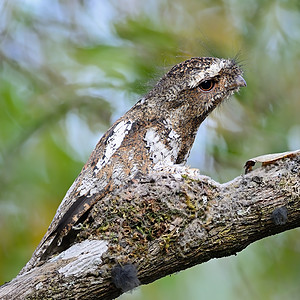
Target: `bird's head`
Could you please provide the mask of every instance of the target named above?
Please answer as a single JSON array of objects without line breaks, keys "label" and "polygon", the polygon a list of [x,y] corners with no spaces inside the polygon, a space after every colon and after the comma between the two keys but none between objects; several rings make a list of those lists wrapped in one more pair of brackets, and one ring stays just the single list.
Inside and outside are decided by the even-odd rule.
[{"label": "bird's head", "polygon": [[173,67],[169,72],[165,74],[153,89],[149,93],[145,98],[150,100],[149,104],[151,103],[160,106],[162,110],[176,110],[177,113],[187,111],[193,112],[196,117],[204,117],[216,107],[220,103],[242,87],[246,86],[246,83],[242,76],[242,70],[234,60],[228,59],[221,59],[213,57],[195,57],[178,64]]}]

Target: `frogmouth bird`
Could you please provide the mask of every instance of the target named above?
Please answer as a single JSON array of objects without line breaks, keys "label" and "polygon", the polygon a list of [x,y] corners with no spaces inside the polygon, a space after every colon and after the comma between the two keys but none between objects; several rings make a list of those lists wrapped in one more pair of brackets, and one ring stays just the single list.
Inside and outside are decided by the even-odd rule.
[{"label": "frogmouth bird", "polygon": [[120,187],[140,173],[146,174],[159,167],[184,164],[187,160],[199,126],[212,110],[241,87],[245,87],[246,83],[242,76],[242,70],[234,60],[211,57],[195,57],[176,65],[158,81],[154,88],[136,103],[126,114],[116,121],[102,137],[96,146],[87,162],[63,199],[45,235],[21,273],[27,272],[52,256],[70,247],[72,233],[76,233],[74,228],[84,221],[93,205],[114,189]]}]

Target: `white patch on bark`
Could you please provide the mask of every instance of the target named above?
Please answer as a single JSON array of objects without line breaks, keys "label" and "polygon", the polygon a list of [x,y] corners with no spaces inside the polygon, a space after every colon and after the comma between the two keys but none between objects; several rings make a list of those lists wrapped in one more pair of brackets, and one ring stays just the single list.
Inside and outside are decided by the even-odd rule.
[{"label": "white patch on bark", "polygon": [[113,130],[113,132],[111,136],[107,139],[104,155],[97,163],[96,167],[97,167],[94,172],[97,174],[109,161],[110,159],[116,151],[121,145],[125,137],[131,129],[133,122],[129,120],[130,121],[120,121]]},{"label": "white patch on bark", "polygon": [[88,273],[97,272],[98,267],[102,262],[101,256],[107,251],[108,247],[108,242],[103,240],[84,240],[82,243],[75,244],[55,257],[50,260],[52,262],[56,261],[60,259],[65,260],[74,258],[74,260],[69,263],[65,266],[58,269],[59,273],[67,277],[73,275],[71,276],[81,277]]},{"label": "white patch on bark", "polygon": [[185,175],[194,179],[203,179],[204,177],[209,179],[209,177],[205,176],[200,174],[200,170],[198,169],[192,169],[186,166],[175,164],[174,165],[168,166],[159,166],[155,168],[152,172],[155,173],[159,173],[166,172],[173,175],[171,176],[175,177],[173,178],[180,179],[184,177],[181,175]]},{"label": "white patch on bark", "polygon": [[163,141],[155,129],[151,128],[147,130],[144,139],[147,143],[146,145],[149,149],[150,154],[150,158],[152,159],[154,164],[165,165],[172,165],[175,163],[179,150],[179,145],[178,140],[180,136],[172,129],[171,130],[168,137],[164,141],[168,143],[168,147]]}]

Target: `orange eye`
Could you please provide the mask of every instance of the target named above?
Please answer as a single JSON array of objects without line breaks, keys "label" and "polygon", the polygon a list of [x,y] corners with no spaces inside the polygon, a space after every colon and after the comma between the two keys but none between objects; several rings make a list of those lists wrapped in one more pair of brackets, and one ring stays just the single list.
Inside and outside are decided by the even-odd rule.
[{"label": "orange eye", "polygon": [[215,83],[213,80],[206,80],[202,82],[199,85],[199,86],[201,90],[207,92],[205,91],[209,91],[214,87]]}]

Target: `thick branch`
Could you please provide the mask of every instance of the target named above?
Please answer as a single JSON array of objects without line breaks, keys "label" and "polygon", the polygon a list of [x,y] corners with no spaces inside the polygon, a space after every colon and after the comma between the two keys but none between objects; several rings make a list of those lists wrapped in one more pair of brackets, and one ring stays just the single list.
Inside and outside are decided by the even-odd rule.
[{"label": "thick branch", "polygon": [[221,185],[205,176],[201,176],[197,171],[181,167],[166,169],[148,176],[138,178],[122,189],[116,190],[96,204],[84,224],[79,228],[75,243],[67,250],[31,271],[15,278],[0,288],[0,299],[42,299],[46,298],[57,299],[67,298],[76,299],[112,299],[123,293],[112,284],[111,270],[117,264],[131,263],[137,267],[139,280],[143,284],[154,281],[164,276],[209,260],[213,258],[231,255],[242,250],[251,243],[262,238],[300,226],[300,154],[291,157],[280,159],[273,163],[259,168],[246,175],[239,176],[232,181]]}]

